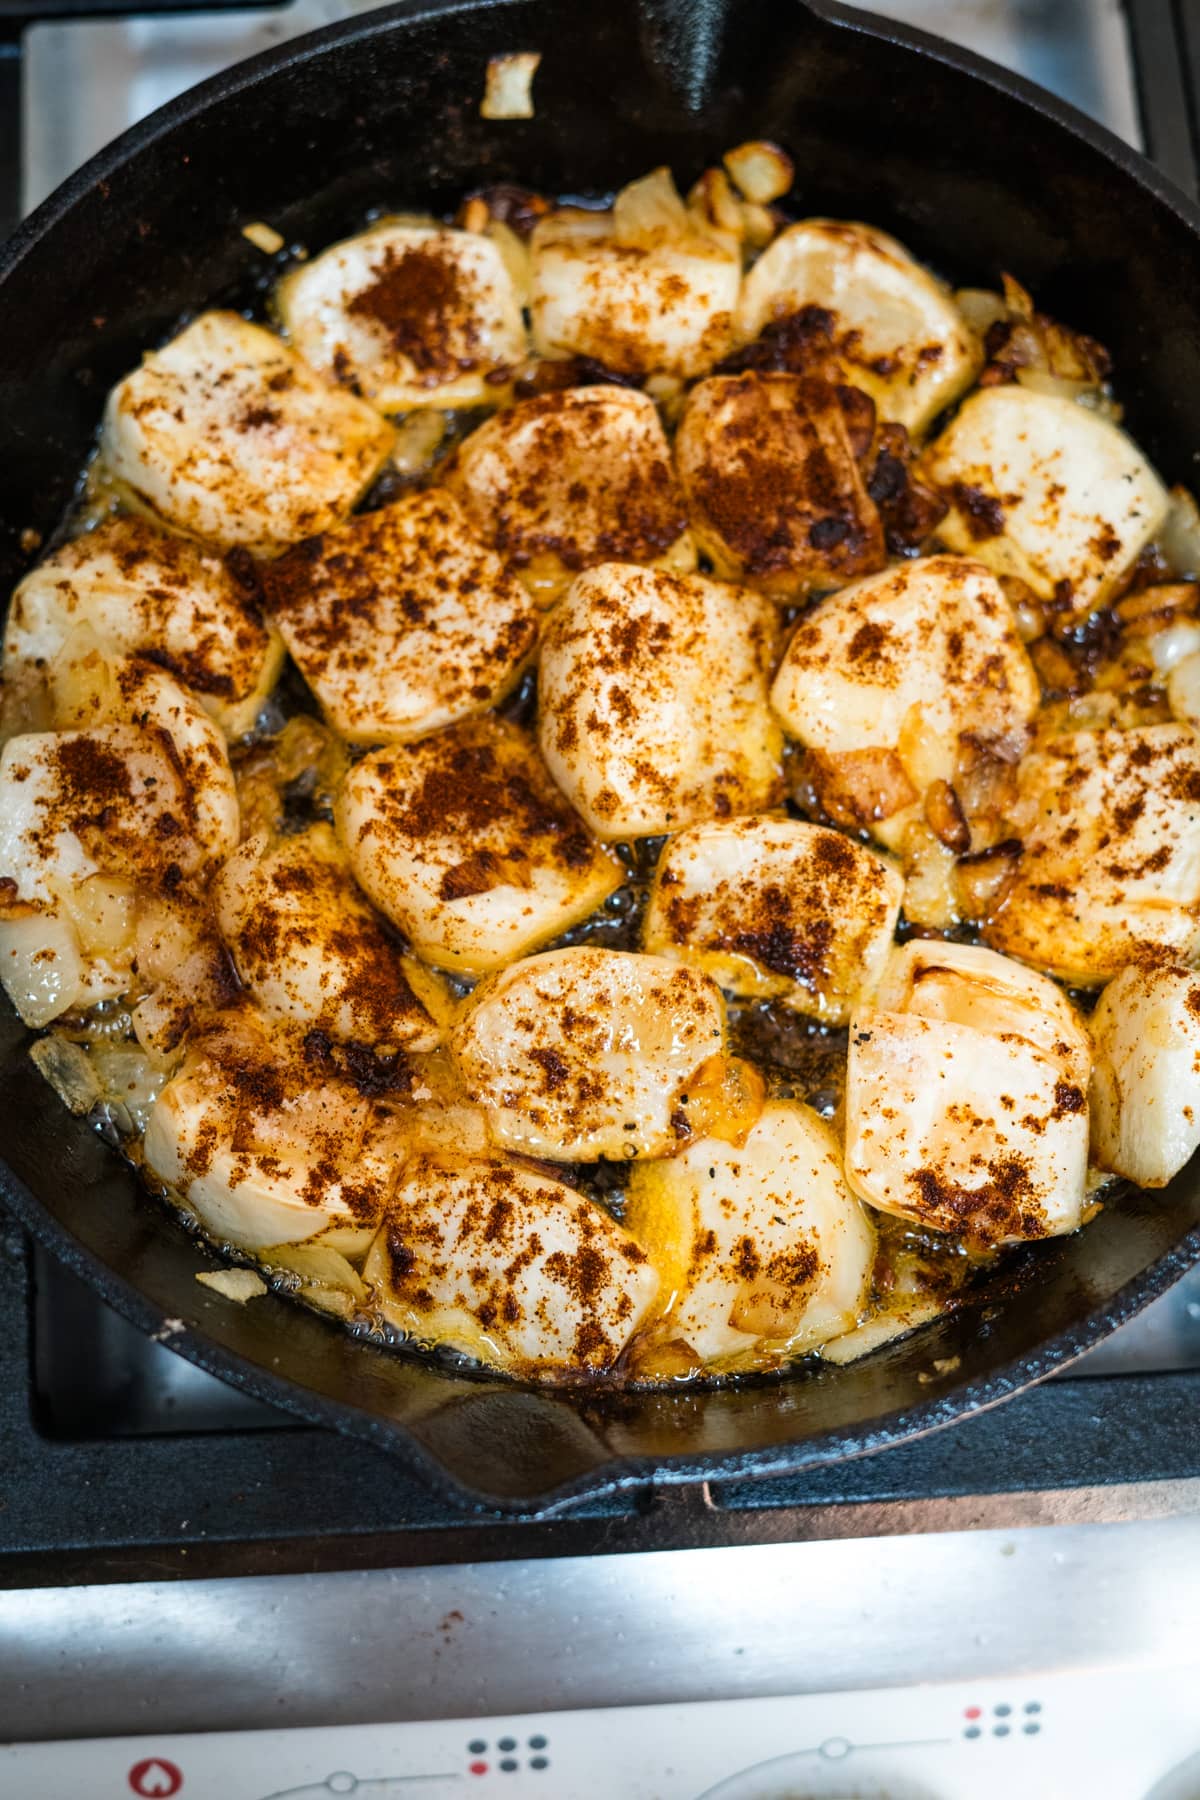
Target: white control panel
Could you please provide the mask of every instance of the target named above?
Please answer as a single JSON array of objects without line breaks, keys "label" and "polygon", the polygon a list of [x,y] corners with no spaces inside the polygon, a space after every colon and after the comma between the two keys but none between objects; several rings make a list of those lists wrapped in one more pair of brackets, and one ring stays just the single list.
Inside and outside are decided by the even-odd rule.
[{"label": "white control panel", "polygon": [[1200,1664],[1186,1667],[1026,1677],[1019,1680],[468,1720],[8,1746],[0,1749],[0,1793],[15,1800],[173,1800],[427,1800],[759,1800],[1013,1800],[1200,1800]]}]

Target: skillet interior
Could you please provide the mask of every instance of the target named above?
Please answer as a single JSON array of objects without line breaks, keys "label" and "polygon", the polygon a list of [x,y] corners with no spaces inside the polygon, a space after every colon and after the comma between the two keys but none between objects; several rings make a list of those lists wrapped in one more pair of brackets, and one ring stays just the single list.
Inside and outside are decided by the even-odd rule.
[{"label": "skillet interior", "polygon": [[[1200,439],[1200,215],[1114,140],[1024,84],[889,24],[789,0],[618,0],[588,10],[537,0],[459,6],[397,6],[259,59],[195,91],[102,154],[27,223],[0,264],[0,581],[6,593],[27,563],[21,533],[53,529],[87,452],[107,387],[201,302],[255,304],[266,266],[238,229],[256,218],[315,248],[354,227],[373,206],[447,206],[477,181],[513,178],[554,191],[603,191],[664,161],[688,179],[726,146],[752,134],[779,138],[795,156],[804,211],[864,218],[891,231],[951,278],[986,284],[1010,267],[1047,308],[1110,347],[1130,429],[1168,477],[1191,480]],[[1104,1336],[1200,1256],[1200,1172],[1194,1164],[1162,1195],[1129,1197],[1071,1240],[1058,1240],[1006,1263],[975,1307],[855,1367],[709,1393],[607,1396],[526,1391],[382,1354],[273,1295],[241,1309],[194,1282],[207,1256],[84,1125],[69,1118],[26,1060],[27,1033],[8,1015],[0,1021],[0,1152],[13,1174],[2,1190],[21,1219],[135,1321],[207,1367],[307,1417],[403,1450],[457,1492],[509,1509],[552,1503],[626,1482],[762,1475],[869,1451],[1002,1398]],[[534,121],[485,124],[477,114],[487,56],[523,47],[543,50]]]}]

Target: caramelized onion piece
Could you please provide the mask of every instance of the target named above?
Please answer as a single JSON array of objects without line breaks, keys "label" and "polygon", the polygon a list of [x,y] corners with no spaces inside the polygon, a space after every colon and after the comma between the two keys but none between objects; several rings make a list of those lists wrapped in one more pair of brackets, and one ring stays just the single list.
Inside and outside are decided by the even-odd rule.
[{"label": "caramelized onion piece", "polygon": [[1008,838],[995,845],[960,857],[956,869],[955,877],[961,909],[967,920],[982,920],[1001,904],[1007,884],[1012,880],[1022,849],[1020,839]]},{"label": "caramelized onion piece", "polygon": [[480,107],[480,117],[489,120],[529,119],[534,116],[532,83],[541,61],[541,52],[517,52],[490,58],[487,67],[485,92]]},{"label": "caramelized onion piece", "polygon": [[924,814],[927,823],[944,846],[958,854],[970,849],[971,834],[962,806],[953,786],[944,780],[938,778],[927,787],[924,799]]},{"label": "caramelized onion piece", "polygon": [[726,168],[741,193],[748,201],[764,205],[780,199],[792,186],[795,174],[793,160],[777,145],[769,141],[751,140],[725,153],[723,160]]},{"label": "caramelized onion piece", "polygon": [[855,830],[890,817],[916,801],[918,794],[896,753],[888,750],[861,750],[827,754],[811,752],[808,760],[822,806],[837,823]]}]

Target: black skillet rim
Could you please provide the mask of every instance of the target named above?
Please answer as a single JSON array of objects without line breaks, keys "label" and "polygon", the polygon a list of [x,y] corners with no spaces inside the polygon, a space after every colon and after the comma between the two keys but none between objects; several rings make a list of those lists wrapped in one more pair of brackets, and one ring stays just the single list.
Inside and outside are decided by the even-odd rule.
[{"label": "black skillet rim", "polygon": [[[1083,1320],[978,1378],[950,1387],[925,1402],[884,1413],[855,1427],[857,1440],[848,1445],[846,1428],[830,1428],[780,1448],[643,1457],[613,1455],[590,1472],[519,1500],[498,1497],[455,1478],[401,1423],[318,1393],[220,1346],[201,1331],[175,1325],[154,1302],[78,1241],[10,1170],[0,1162],[0,1199],[30,1234],[146,1335],[169,1336],[170,1347],[201,1369],[304,1420],[400,1454],[447,1498],[498,1513],[549,1516],[583,1499],[596,1499],[634,1487],[781,1477],[805,1468],[855,1459],[947,1427],[965,1416],[991,1408],[1077,1359],[1151,1303],[1200,1260],[1200,1225],[1187,1232],[1166,1252]],[[127,159],[211,105],[346,41],[384,35],[406,22],[464,12],[501,12],[507,0],[398,0],[397,4],[333,24],[231,66],[150,114],[91,158],[37,208],[0,249],[0,290],[28,253],[91,189],[123,166]],[[794,5],[826,24],[905,47],[999,90],[1096,150],[1200,236],[1200,208],[1135,149],[1070,105],[991,61],[911,27],[828,0],[791,0]]]}]

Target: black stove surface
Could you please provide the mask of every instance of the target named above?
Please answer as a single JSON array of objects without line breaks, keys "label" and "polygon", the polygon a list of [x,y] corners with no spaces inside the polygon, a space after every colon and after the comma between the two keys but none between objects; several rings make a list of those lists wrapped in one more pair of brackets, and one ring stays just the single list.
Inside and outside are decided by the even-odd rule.
[{"label": "black stove surface", "polygon": [[392,1566],[782,1541],[855,1532],[938,1528],[941,1502],[972,1497],[981,1507],[961,1522],[1001,1521],[988,1497],[1137,1488],[1200,1477],[1200,1297],[1200,1276],[1170,1296],[1170,1318],[1123,1350],[1104,1350],[1109,1361],[1156,1364],[1139,1372],[1082,1374],[1049,1382],[951,1429],[880,1454],[785,1479],[666,1491],[647,1486],[546,1515],[504,1516],[459,1505],[432,1491],[392,1455],[293,1422],[214,1381],[137,1332],[11,1228],[0,1237],[0,1439],[6,1447],[7,1475],[0,1504],[0,1585],[35,1585]]},{"label": "black stove surface", "polygon": [[[1069,1374],[952,1428],[879,1454],[782,1480],[736,1483],[713,1489],[631,1490],[542,1517],[471,1510],[434,1492],[392,1455],[300,1424],[213,1379],[136,1331],[66,1271],[30,1245],[0,1214],[0,1438],[6,1449],[6,1478],[0,1488],[0,1586],[410,1565],[777,1541],[865,1532],[941,1528],[947,1501],[979,1502],[954,1516],[962,1523],[1006,1523],[991,1497],[1132,1492],[1128,1510],[1151,1506],[1156,1484],[1200,1479],[1200,1271]],[[1128,0],[1127,15],[1145,144],[1171,176],[1195,192],[1200,165],[1200,17],[1185,0]],[[0,0],[0,217],[16,201],[15,141],[11,132],[17,26],[37,14],[110,11],[114,0],[38,6],[37,0]],[[180,10],[196,0],[158,0],[157,10]]]}]

